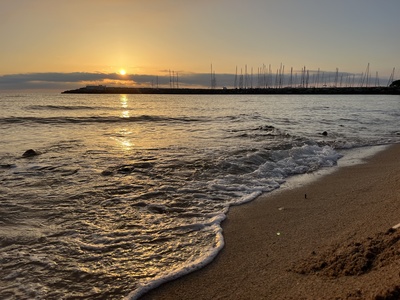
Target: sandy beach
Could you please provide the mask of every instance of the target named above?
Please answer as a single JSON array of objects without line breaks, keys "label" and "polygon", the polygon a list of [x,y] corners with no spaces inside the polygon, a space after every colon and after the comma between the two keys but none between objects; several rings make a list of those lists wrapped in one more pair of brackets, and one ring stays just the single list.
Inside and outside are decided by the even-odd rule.
[{"label": "sandy beach", "polygon": [[400,229],[390,229],[400,222],[400,145],[394,145],[366,160],[365,163],[342,167],[332,173],[312,182],[264,196],[248,204],[231,208],[223,224],[225,247],[213,262],[204,268],[174,281],[165,284],[143,296],[142,299],[400,299]]}]

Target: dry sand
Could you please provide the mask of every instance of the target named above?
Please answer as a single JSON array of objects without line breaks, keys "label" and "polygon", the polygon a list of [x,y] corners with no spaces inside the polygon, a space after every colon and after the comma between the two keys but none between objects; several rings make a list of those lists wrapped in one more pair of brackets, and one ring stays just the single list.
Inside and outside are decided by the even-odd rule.
[{"label": "dry sand", "polygon": [[366,163],[340,168],[336,171],[318,180],[293,189],[288,189],[264,196],[248,204],[232,208],[223,224],[225,247],[214,261],[204,268],[174,281],[167,283],[143,296],[142,299],[333,299],[400,299],[400,229],[389,229],[400,222],[400,145],[395,145],[368,159]]}]

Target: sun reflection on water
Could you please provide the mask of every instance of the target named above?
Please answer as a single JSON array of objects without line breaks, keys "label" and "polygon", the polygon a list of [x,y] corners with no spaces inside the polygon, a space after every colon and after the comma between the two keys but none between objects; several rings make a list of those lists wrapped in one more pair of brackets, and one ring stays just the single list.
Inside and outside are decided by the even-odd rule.
[{"label": "sun reflection on water", "polygon": [[130,150],[131,149],[133,145],[129,140],[125,139],[126,140],[121,140],[119,141],[123,147],[125,151],[126,150]]},{"label": "sun reflection on water", "polygon": [[129,118],[130,116],[129,112],[127,109],[126,111],[122,111],[121,113],[121,117],[124,118]]},{"label": "sun reflection on water", "polygon": [[[113,138],[125,152],[131,150],[134,145],[131,141],[130,135],[131,137],[132,132],[127,128],[124,127],[119,129],[116,133],[118,137],[113,137]],[[121,112],[120,117],[123,118],[130,118],[130,112],[128,108],[128,99],[127,95],[120,95],[120,103],[123,110]]]},{"label": "sun reflection on water", "polygon": [[128,100],[127,95],[120,95],[120,99],[122,107],[124,108],[128,108]]},{"label": "sun reflection on water", "polygon": [[127,128],[123,128],[116,132],[117,136],[111,138],[118,143],[116,144],[119,145],[124,151],[128,151],[132,149],[134,147],[134,143],[132,143],[130,138],[131,132],[126,129]]},{"label": "sun reflection on water", "polygon": [[120,117],[123,118],[128,118],[130,117],[130,113],[128,109],[128,100],[127,95],[121,95],[120,98],[121,106],[124,110],[121,113]]}]

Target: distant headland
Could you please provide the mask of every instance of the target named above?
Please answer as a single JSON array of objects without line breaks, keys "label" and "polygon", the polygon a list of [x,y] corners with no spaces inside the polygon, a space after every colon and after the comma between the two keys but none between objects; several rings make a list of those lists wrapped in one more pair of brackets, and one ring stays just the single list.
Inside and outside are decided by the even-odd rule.
[{"label": "distant headland", "polygon": [[271,88],[219,88],[146,88],[124,87],[109,87],[102,85],[87,86],[73,90],[68,90],[61,93],[63,94],[209,94],[224,95],[247,94],[328,94],[346,94],[350,95],[357,94],[373,94],[377,95],[381,94],[396,95],[400,95],[400,87],[395,80],[390,86],[385,87],[381,86],[373,87],[293,87]]}]

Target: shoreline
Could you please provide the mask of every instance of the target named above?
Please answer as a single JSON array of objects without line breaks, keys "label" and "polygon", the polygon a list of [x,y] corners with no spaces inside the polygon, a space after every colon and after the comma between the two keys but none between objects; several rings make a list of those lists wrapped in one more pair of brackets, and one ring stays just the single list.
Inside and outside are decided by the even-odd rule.
[{"label": "shoreline", "polygon": [[[222,224],[225,246],[212,263],[199,270],[167,283],[143,295],[140,299],[346,299],[373,299],[377,296],[382,296],[400,293],[399,282],[400,255],[383,246],[384,260],[381,256],[379,261],[369,261],[358,270],[357,266],[370,255],[377,256],[369,243],[385,245],[382,239],[393,239],[393,235],[400,235],[399,229],[385,235],[392,226],[400,223],[400,177],[399,144],[395,144],[380,152],[367,158],[365,163],[350,163],[311,182],[303,182],[274,193],[263,195],[248,204],[230,208],[227,218]],[[337,272],[332,275],[333,270],[338,269],[336,262],[341,253],[349,253]],[[328,265],[320,270],[316,267],[322,264]]]}]

